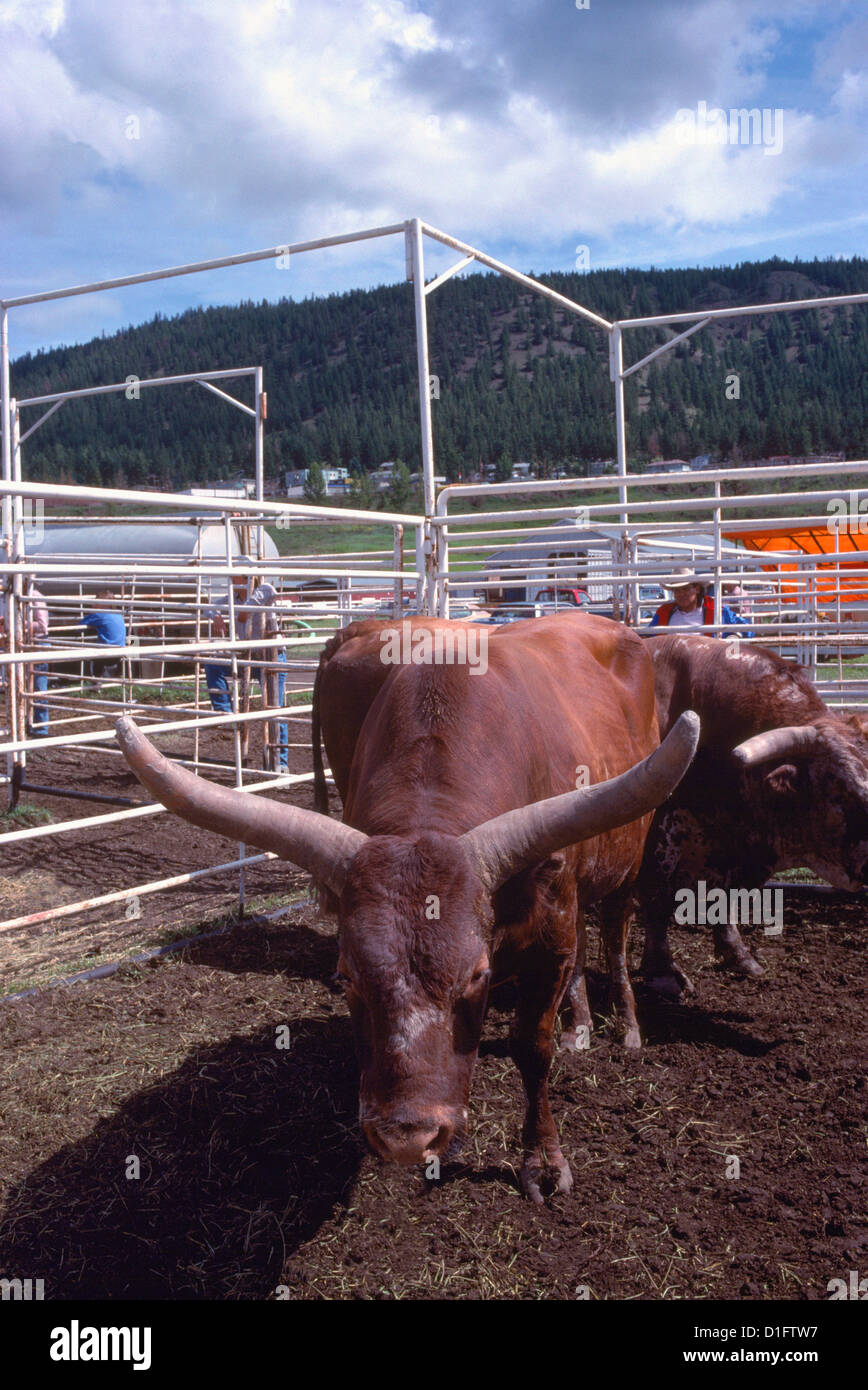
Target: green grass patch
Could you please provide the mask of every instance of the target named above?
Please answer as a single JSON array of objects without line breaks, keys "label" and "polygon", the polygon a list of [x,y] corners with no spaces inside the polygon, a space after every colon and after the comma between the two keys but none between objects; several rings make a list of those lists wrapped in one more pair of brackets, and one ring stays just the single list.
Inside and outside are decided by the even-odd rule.
[{"label": "green grass patch", "polygon": [[15,809],[0,816],[0,834],[27,827],[54,823],[54,816],[44,808],[28,802],[19,802]]}]

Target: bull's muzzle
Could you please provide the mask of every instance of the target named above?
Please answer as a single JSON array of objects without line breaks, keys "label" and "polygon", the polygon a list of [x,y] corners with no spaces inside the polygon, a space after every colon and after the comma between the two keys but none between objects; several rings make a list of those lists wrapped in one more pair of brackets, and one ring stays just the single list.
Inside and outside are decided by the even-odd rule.
[{"label": "bull's muzzle", "polygon": [[413,1114],[405,1112],[396,1115],[370,1116],[362,1119],[362,1127],[369,1146],[382,1159],[404,1165],[420,1164],[434,1157],[442,1157],[450,1145],[462,1121],[461,1114],[446,1107],[436,1107]]}]

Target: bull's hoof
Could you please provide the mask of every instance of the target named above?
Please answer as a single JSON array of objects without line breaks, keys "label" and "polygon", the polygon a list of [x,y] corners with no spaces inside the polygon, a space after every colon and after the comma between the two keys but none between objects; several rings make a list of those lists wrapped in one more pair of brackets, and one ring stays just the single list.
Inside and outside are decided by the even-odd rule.
[{"label": "bull's hoof", "polygon": [[744,957],[739,958],[727,966],[734,972],[743,977],[752,978],[756,978],[765,974],[765,969],[751,954],[746,953]]},{"label": "bull's hoof", "polygon": [[663,973],[646,975],[646,984],[649,989],[670,1001],[676,1003],[680,1003],[695,995],[696,991],[691,979],[679,969]]},{"label": "bull's hoof", "polygon": [[718,962],[720,967],[733,974],[746,978],[756,978],[761,976],[765,973],[765,969],[753,956],[748,949],[742,945],[740,950],[726,949],[718,951]]},{"label": "bull's hoof", "polygon": [[558,1045],[558,1052],[580,1052],[590,1050],[590,1037],[592,1029],[590,1025],[578,1025],[574,1030],[570,1029],[562,1031]]},{"label": "bull's hoof", "polygon": [[523,1194],[536,1205],[543,1205],[546,1199],[542,1185],[549,1189],[549,1195],[568,1194],[573,1188],[573,1177],[568,1163],[560,1153],[543,1162],[537,1151],[525,1158],[520,1175],[520,1183]]},{"label": "bull's hoof", "polygon": [[621,1040],[624,1048],[635,1051],[641,1050],[642,1046],[642,1040],[640,1030],[638,1024],[631,1024],[625,1030]]},{"label": "bull's hoof", "polygon": [[574,1183],[573,1177],[568,1163],[564,1160],[559,1170],[555,1190],[555,1194],[567,1194],[572,1190]]}]

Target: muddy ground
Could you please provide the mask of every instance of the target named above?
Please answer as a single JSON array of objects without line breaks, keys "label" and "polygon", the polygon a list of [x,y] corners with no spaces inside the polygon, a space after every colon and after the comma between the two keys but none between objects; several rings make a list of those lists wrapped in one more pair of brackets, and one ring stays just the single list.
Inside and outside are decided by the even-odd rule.
[{"label": "muddy ground", "polygon": [[[142,968],[127,966],[111,978],[0,1004],[0,1275],[44,1278],[46,1298],[268,1299],[283,1287],[295,1299],[571,1299],[585,1291],[591,1299],[828,1299],[827,1281],[868,1267],[865,980],[868,915],[864,902],[842,896],[814,899],[788,894],[783,937],[758,942],[768,972],[760,981],[738,981],[716,971],[705,929],[677,932],[678,953],[700,988],[696,1001],[677,1007],[638,991],[646,1047],[640,1056],[624,1054],[600,1017],[590,1050],[557,1058],[552,1077],[553,1107],[576,1180],[574,1192],[535,1209],[518,1194],[516,1175],[522,1107],[520,1082],[506,1051],[509,998],[493,999],[475,1079],[465,1160],[444,1166],[440,1182],[426,1184],[420,1171],[385,1169],[363,1152],[356,1124],[357,1081],[346,1005],[328,989],[336,958],[333,930],[305,908],[282,920],[252,922]],[[169,843],[148,841],[144,874],[166,873],[187,853],[172,822]],[[80,885],[114,870],[115,850],[101,859],[75,855]],[[39,862],[60,878],[72,872],[65,850]],[[603,1009],[603,976],[592,972],[592,1004]]]}]

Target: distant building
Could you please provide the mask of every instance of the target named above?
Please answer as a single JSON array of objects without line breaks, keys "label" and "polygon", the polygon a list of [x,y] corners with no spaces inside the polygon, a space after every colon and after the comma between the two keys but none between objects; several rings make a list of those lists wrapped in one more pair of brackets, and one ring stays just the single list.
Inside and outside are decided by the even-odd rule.
[{"label": "distant building", "polygon": [[[349,471],[346,467],[322,468],[322,475],[327,489],[331,486],[341,486],[347,484],[349,480]],[[285,486],[287,490],[293,488],[302,487],[307,483],[310,469],[286,470],[285,477]]]},{"label": "distant building", "polygon": [[255,497],[255,483],[252,479],[242,481],[217,483],[188,489],[182,494],[194,497],[220,497],[240,500]]},{"label": "distant building", "polygon": [[555,586],[560,588],[578,586],[586,589],[594,603],[612,602],[612,584],[595,580],[595,576],[612,572],[612,538],[604,531],[578,526],[567,518],[553,524],[546,534],[529,541],[517,541],[489,556],[482,565],[487,580],[483,591],[485,603],[532,603],[540,590]]},{"label": "distant building", "polygon": [[690,471],[692,465],[684,459],[670,459],[652,462],[650,469],[651,472],[670,473],[685,471]]}]

